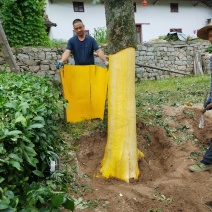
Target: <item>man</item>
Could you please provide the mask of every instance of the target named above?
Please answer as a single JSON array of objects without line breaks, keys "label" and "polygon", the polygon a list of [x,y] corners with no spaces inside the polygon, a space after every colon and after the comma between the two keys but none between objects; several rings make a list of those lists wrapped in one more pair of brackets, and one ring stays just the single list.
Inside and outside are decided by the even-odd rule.
[{"label": "man", "polygon": [[[189,166],[189,170],[195,172],[199,172],[208,170],[212,168],[212,140],[211,138],[211,143],[209,148],[205,153],[202,160],[198,163],[194,165]],[[210,24],[206,26],[197,31],[197,36],[202,39],[209,40],[212,45],[212,24]],[[211,110],[212,108],[212,55],[210,58],[210,70],[211,74],[210,89],[210,94],[208,99],[205,104],[203,109],[201,111],[203,115],[207,110]]]},{"label": "man", "polygon": [[85,34],[85,28],[83,22],[79,19],[75,19],[73,22],[73,27],[76,34],[76,35],[69,39],[66,49],[62,56],[61,60],[56,63],[56,68],[59,69],[68,59],[71,53],[72,53],[74,57],[75,65],[93,65],[94,63],[94,56],[93,54],[95,50],[97,54],[107,67],[109,63],[108,62],[104,54],[104,53],[99,47],[96,41],[93,37],[90,36]]}]

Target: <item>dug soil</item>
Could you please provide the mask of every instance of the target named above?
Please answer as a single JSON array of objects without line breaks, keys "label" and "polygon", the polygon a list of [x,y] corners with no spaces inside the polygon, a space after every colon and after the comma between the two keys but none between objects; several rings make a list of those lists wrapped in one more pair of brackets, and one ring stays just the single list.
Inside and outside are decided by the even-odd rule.
[{"label": "dug soil", "polygon": [[[128,183],[115,179],[111,179],[97,178],[93,177],[100,169],[100,165],[104,155],[104,151],[107,139],[107,131],[96,131],[90,134],[80,137],[78,143],[80,147],[76,156],[79,176],[89,189],[83,196],[83,200],[98,200],[98,205],[96,208],[82,210],[86,212],[94,211],[103,212],[157,212],[206,212],[212,211],[212,171],[200,172],[190,172],[188,166],[193,164],[202,159],[202,153],[203,147],[208,147],[210,143],[210,138],[212,138],[212,129],[211,124],[212,112],[209,111],[204,114],[205,122],[204,128],[199,128],[200,112],[201,104],[191,106],[171,107],[163,105],[162,110],[163,116],[166,121],[166,125],[162,126],[150,125],[145,124],[141,121],[137,121],[137,136],[138,148],[145,153],[145,158],[139,159],[140,176],[137,182]],[[86,178],[82,176],[91,176]],[[78,209],[75,211],[82,211]]]}]

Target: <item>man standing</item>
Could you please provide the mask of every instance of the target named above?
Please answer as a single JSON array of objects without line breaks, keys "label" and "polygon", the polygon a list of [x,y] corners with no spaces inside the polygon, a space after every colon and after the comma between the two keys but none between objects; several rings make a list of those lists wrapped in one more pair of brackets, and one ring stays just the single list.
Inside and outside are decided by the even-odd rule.
[{"label": "man standing", "polygon": [[[189,170],[195,172],[199,172],[208,170],[212,168],[212,140],[211,138],[211,143],[209,148],[205,153],[202,160],[198,163],[194,165],[189,166]],[[210,24],[198,30],[197,35],[200,38],[205,40],[209,40],[212,45],[212,24]],[[210,58],[210,69],[211,75],[210,90],[210,94],[208,99],[205,104],[203,109],[201,111],[203,115],[207,110],[211,110],[212,108],[212,70],[212,55]]]},{"label": "man standing", "polygon": [[104,63],[107,67],[109,64],[104,54],[104,53],[99,47],[95,39],[89,35],[85,34],[85,28],[83,22],[79,19],[75,19],[73,22],[73,27],[76,34],[76,35],[69,39],[66,49],[62,56],[61,60],[56,63],[56,68],[59,69],[68,59],[71,53],[72,53],[74,57],[75,65],[93,65],[94,63],[94,54],[93,56],[94,50],[100,58]]}]

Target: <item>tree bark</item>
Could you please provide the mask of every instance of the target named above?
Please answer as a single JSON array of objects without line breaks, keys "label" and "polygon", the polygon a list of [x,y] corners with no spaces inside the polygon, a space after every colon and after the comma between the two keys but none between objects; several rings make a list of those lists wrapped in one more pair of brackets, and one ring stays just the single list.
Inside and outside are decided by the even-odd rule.
[{"label": "tree bark", "polygon": [[109,54],[112,54],[124,49],[128,47],[132,47],[136,48],[137,43],[136,30],[135,25],[134,14],[133,1],[131,0],[105,0],[105,6],[106,22],[108,33],[108,38],[109,42],[108,47]]}]

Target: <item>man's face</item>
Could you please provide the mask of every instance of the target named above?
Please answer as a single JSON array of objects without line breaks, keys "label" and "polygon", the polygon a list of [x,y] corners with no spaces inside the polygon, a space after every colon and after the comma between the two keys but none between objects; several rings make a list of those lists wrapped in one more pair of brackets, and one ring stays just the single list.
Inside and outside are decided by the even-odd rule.
[{"label": "man's face", "polygon": [[85,35],[84,34],[84,26],[82,22],[78,22],[73,25],[74,29],[74,32],[79,36]]},{"label": "man's face", "polygon": [[212,29],[209,29],[208,32],[208,39],[212,45]]}]

